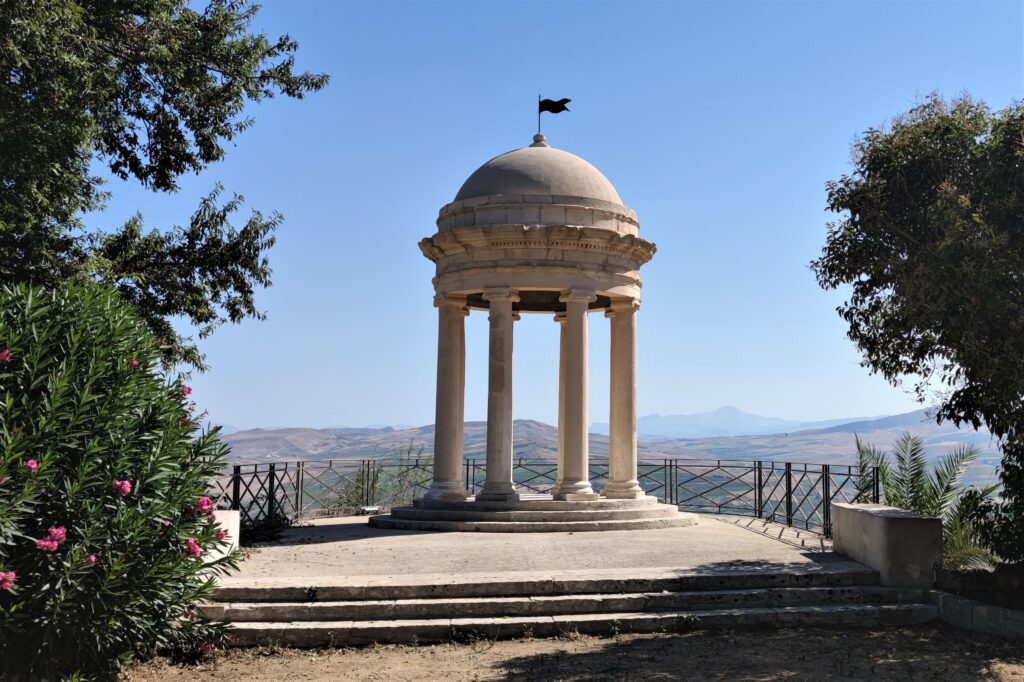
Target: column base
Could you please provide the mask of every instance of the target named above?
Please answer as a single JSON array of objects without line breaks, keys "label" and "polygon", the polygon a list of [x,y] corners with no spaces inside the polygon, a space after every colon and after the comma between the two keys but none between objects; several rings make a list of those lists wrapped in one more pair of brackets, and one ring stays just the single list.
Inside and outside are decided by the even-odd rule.
[{"label": "column base", "polygon": [[593,489],[588,480],[580,481],[563,481],[556,491],[551,492],[555,500],[579,501],[598,500],[599,496]]},{"label": "column base", "polygon": [[631,480],[620,482],[607,482],[601,494],[608,499],[639,499],[647,495],[640,486],[637,480]]},{"label": "column base", "polygon": [[474,497],[476,501],[500,502],[505,502],[518,501],[520,498],[519,494],[511,484],[499,487],[489,487],[485,484],[484,489]]},{"label": "column base", "polygon": [[434,481],[428,490],[423,494],[423,500],[448,500],[463,501],[468,497],[468,493],[461,481]]},{"label": "column base", "polygon": [[567,493],[560,499],[564,499],[566,501],[596,501],[600,499],[600,495],[594,491],[590,493]]}]

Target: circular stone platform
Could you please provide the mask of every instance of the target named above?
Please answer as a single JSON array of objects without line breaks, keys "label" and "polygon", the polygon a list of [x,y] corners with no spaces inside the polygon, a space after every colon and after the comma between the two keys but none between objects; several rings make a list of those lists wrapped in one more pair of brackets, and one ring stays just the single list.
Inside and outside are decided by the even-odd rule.
[{"label": "circular stone platform", "polygon": [[476,532],[564,532],[654,529],[696,525],[698,517],[694,514],[680,512],[677,507],[660,503],[654,496],[635,499],[601,499],[590,501],[556,501],[549,495],[524,495],[516,502],[486,502],[468,498],[465,502],[415,500],[413,506],[394,508],[390,514],[373,516],[369,520],[370,526],[386,529]]}]

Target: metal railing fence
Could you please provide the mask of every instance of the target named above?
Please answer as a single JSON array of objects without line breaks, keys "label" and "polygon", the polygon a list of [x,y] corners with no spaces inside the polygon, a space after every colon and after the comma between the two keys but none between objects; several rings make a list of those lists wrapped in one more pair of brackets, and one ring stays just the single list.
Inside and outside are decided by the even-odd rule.
[{"label": "metal railing fence", "polygon": [[[760,518],[831,536],[831,502],[879,501],[878,468],[861,470],[857,466],[759,461],[666,459],[638,462],[638,481],[646,493],[686,511],[736,514]],[[416,458],[404,460],[337,460],[236,464],[217,479],[213,492],[219,507],[240,510],[244,523],[258,523],[272,518],[296,520],[349,515],[371,505],[383,509],[410,504],[429,487],[432,477],[432,460]],[[556,479],[556,463],[546,460],[516,459],[513,468],[513,481],[522,493],[548,493]],[[468,494],[479,492],[486,478],[486,461],[466,458],[464,465],[464,483]],[[608,477],[607,461],[597,461],[590,464],[590,480],[595,490],[601,489]]]}]

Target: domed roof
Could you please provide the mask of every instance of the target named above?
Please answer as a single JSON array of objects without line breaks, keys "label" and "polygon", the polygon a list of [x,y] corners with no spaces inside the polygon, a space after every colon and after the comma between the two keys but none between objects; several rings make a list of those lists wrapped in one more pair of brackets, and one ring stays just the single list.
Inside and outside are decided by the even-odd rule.
[{"label": "domed roof", "polygon": [[505,153],[490,160],[469,176],[455,197],[455,201],[491,195],[556,195],[597,199],[622,205],[622,201],[611,182],[595,167],[580,157],[566,151],[549,146],[542,135],[536,135],[534,145]]}]

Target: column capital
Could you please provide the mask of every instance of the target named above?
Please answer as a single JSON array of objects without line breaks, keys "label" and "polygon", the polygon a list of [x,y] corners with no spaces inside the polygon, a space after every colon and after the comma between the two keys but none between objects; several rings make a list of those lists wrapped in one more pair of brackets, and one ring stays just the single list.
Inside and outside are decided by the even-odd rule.
[{"label": "column capital", "polygon": [[585,302],[589,303],[597,300],[597,296],[593,290],[577,289],[570,289],[562,292],[559,298],[559,302]]},{"label": "column capital", "polygon": [[519,302],[520,297],[517,291],[507,287],[485,288],[482,293],[482,298],[487,301],[491,301],[496,300],[500,301],[507,300],[514,303]]},{"label": "column capital", "polygon": [[568,318],[567,314],[564,310],[560,312],[556,312],[554,316],[554,322],[561,324],[565,324]]},{"label": "column capital", "polygon": [[605,317],[610,318],[614,318],[616,314],[629,315],[633,314],[640,309],[640,300],[629,298],[627,299],[613,299],[605,312]]},{"label": "column capital", "polygon": [[439,293],[434,296],[433,302],[435,307],[449,306],[460,307],[468,314],[468,309],[466,308],[467,296],[463,294],[443,294]]}]

